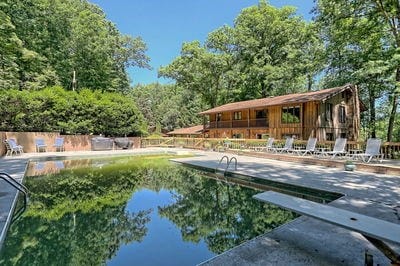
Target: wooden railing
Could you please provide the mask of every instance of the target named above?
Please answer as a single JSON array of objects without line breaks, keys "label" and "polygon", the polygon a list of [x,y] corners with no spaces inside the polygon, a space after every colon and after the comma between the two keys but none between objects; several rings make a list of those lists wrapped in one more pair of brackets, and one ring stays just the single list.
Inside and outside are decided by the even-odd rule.
[{"label": "wooden railing", "polygon": [[241,120],[217,121],[219,122],[214,121],[210,122],[206,125],[206,128],[236,128],[257,127],[269,127],[268,122],[265,118],[261,118],[259,119]]},{"label": "wooden railing", "polygon": [[[258,147],[262,147],[266,145],[267,140],[253,139],[233,139],[211,138],[141,138],[141,147],[182,147],[195,149],[216,150],[218,151],[226,149],[243,150],[254,150]],[[384,142],[381,147],[381,151],[386,159],[400,159],[400,142]],[[366,142],[347,141],[347,150],[365,150]],[[317,148],[324,148],[333,149],[334,141],[317,141]],[[305,147],[307,142],[306,140],[297,140],[293,143],[295,147]],[[274,145],[277,146],[283,146],[286,140],[275,140]]]}]

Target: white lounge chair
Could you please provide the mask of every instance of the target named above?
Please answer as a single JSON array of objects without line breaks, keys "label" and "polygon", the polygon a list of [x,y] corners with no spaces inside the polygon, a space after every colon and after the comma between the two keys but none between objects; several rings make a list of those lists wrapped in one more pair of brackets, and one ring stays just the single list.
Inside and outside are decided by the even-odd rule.
[{"label": "white lounge chair", "polygon": [[272,150],[274,141],[274,138],[268,138],[266,145],[261,147],[258,147],[257,146],[256,151],[267,151],[267,152],[271,150]]},{"label": "white lounge chair", "polygon": [[[6,145],[8,150],[7,149],[7,154],[9,155],[18,154],[22,154],[23,152],[23,146],[17,144],[15,140],[13,139],[9,139],[5,140]],[[7,145],[8,143],[8,147]]]},{"label": "white lounge chair", "polygon": [[365,153],[355,154],[354,157],[360,159],[364,162],[368,163],[370,162],[372,158],[376,157],[377,161],[378,159],[380,163],[381,162],[383,161],[383,154],[380,153],[381,144],[381,140],[379,139],[373,138],[369,138],[367,141],[367,143]]},{"label": "white lounge chair", "polygon": [[334,147],[332,151],[325,151],[321,152],[321,154],[327,156],[332,155],[332,159],[333,159],[338,155],[345,155],[347,154],[346,147],[347,142],[347,138],[337,138],[335,142]]},{"label": "white lounge chair", "polygon": [[293,149],[293,145],[294,139],[295,138],[290,137],[286,138],[286,139],[284,147],[280,148],[276,148],[276,147],[271,148],[272,151],[277,153],[280,152],[280,153],[287,152]]},{"label": "white lounge chair", "polygon": [[310,154],[314,153],[317,141],[317,139],[315,138],[309,138],[307,142],[306,148],[304,149],[294,149],[290,151],[297,153],[299,155],[304,156],[308,153]]}]

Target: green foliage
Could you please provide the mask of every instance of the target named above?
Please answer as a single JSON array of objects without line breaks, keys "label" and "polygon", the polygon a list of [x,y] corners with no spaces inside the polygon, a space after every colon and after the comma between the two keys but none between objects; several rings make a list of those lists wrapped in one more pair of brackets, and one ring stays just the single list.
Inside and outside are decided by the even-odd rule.
[{"label": "green foliage", "polygon": [[86,89],[79,91],[67,91],[59,87],[51,87],[45,89],[36,91],[0,90],[0,105],[9,107],[0,109],[0,115],[2,119],[0,122],[0,130],[9,131],[60,131],[65,134],[102,134],[114,136],[135,135],[146,134],[146,126],[143,116],[136,106],[133,99],[124,95],[117,93],[103,93]]},{"label": "green foliage", "polygon": [[163,85],[156,83],[155,84],[143,85],[136,85],[131,92],[132,96],[135,100],[136,104],[143,114],[147,123],[149,126],[149,131],[158,134],[178,128],[186,127],[201,124],[202,121],[198,113],[202,111],[202,106],[199,98],[191,91],[184,90],[176,85]]},{"label": "green foliage", "polygon": [[0,49],[6,63],[0,68],[0,89],[18,88],[23,89],[40,89],[47,86],[60,85],[71,90],[72,72],[76,71],[78,88],[100,89],[104,91],[127,91],[129,87],[129,79],[126,71],[127,67],[140,67],[149,68],[149,59],[145,54],[147,49],[146,45],[140,37],[134,38],[120,33],[114,24],[107,20],[103,11],[97,6],[86,1],[74,0],[34,0],[20,1],[6,0],[1,3],[0,20],[1,24],[0,39]]},{"label": "green foliage", "polygon": [[250,7],[243,10],[236,19],[234,27],[224,26],[210,33],[204,47],[197,41],[182,44],[181,55],[170,64],[159,69],[159,75],[176,80],[177,84],[185,89],[194,91],[200,95],[204,103],[211,107],[229,102],[264,97],[271,95],[278,95],[301,91],[312,88],[315,75],[319,73],[322,67],[322,58],[320,54],[322,45],[316,34],[314,24],[308,24],[299,17],[295,16],[295,9],[291,7],[276,8],[261,0],[259,5]]},{"label": "green foliage", "polygon": [[[326,44],[325,55],[327,67],[323,83],[328,87],[351,82],[359,85],[361,97],[368,106],[368,113],[364,117],[363,123],[368,129],[367,137],[386,137],[386,141],[390,141],[396,138],[394,127],[396,123],[398,110],[398,95],[395,91],[400,78],[399,57],[400,41],[399,22],[400,6],[391,1],[356,0],[352,1],[339,0],[335,1],[319,0],[315,12],[317,25]],[[378,115],[380,109],[386,106],[390,106],[385,116]],[[387,125],[386,130],[381,131],[379,125],[383,123]]]}]

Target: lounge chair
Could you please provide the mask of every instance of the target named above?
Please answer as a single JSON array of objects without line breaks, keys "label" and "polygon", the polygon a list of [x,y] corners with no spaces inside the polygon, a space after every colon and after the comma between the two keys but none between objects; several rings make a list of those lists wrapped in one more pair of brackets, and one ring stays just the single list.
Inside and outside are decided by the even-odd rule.
[{"label": "lounge chair", "polygon": [[307,142],[306,148],[304,149],[294,149],[290,151],[297,153],[299,155],[304,156],[308,153],[310,154],[314,153],[317,141],[317,139],[315,138],[309,138]]},{"label": "lounge chair", "polygon": [[46,146],[45,142],[43,138],[36,138],[35,141],[36,148],[36,152],[40,152],[42,151],[46,152],[47,144]]},{"label": "lounge chair", "polygon": [[267,142],[265,146],[258,147],[254,150],[259,151],[267,151],[267,152],[271,150],[272,150],[274,141],[274,138],[268,138]]},{"label": "lounge chair", "polygon": [[17,144],[15,140],[13,139],[9,139],[5,140],[5,141],[7,149],[7,154],[5,155],[22,154],[23,152],[23,146]]},{"label": "lounge chair", "polygon": [[293,145],[294,139],[295,138],[290,137],[286,138],[286,139],[284,147],[280,148],[274,147],[271,148],[272,151],[278,153],[278,152],[282,153],[284,152],[288,152],[293,149]]},{"label": "lounge chair", "polygon": [[335,142],[334,147],[332,151],[325,151],[321,152],[321,155],[325,156],[329,156],[332,155],[332,159],[334,159],[336,156],[345,155],[347,154],[346,147],[347,142],[347,138],[337,138]]},{"label": "lounge chair", "polygon": [[354,158],[356,158],[360,159],[364,162],[368,163],[370,162],[372,158],[376,157],[377,161],[378,159],[380,163],[381,162],[383,161],[383,154],[380,153],[381,144],[381,140],[379,139],[373,138],[369,138],[367,141],[367,143],[365,153],[354,154]]},{"label": "lounge chair", "polygon": [[53,146],[54,148],[55,146],[55,150],[58,151],[65,151],[64,144],[64,138],[60,137],[57,137],[55,140],[55,142]]}]

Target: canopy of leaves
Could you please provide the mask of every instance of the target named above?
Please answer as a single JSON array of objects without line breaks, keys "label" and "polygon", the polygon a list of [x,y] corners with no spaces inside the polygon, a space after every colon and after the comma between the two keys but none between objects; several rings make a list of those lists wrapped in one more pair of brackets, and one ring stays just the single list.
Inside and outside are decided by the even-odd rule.
[{"label": "canopy of leaves", "polygon": [[141,111],[149,127],[149,132],[161,133],[159,131],[166,132],[178,128],[202,124],[202,120],[198,113],[202,111],[203,107],[199,96],[192,91],[183,89],[176,85],[164,85],[156,83],[155,84],[143,85],[138,85],[133,88],[131,92],[132,97],[135,99],[136,104]]},{"label": "canopy of leaves", "polygon": [[103,11],[97,6],[86,1],[74,0],[29,0],[25,1],[3,0],[1,4],[0,15],[1,28],[0,33],[0,55],[6,60],[0,66],[0,89],[39,89],[46,86],[59,85],[71,89],[72,75],[75,70],[77,80],[77,84],[79,88],[100,89],[104,91],[125,91],[129,89],[129,81],[126,68],[130,66],[149,68],[149,58],[145,55],[146,45],[140,37],[134,38],[120,33],[114,24],[107,20]]},{"label": "canopy of leaves", "polygon": [[[325,53],[326,64],[325,75],[322,80],[325,87],[340,85],[350,82],[359,85],[361,97],[368,105],[368,113],[363,122],[368,128],[368,136],[384,138],[386,134],[387,142],[400,137],[394,133],[394,126],[398,117],[398,94],[397,89],[400,78],[399,58],[400,38],[399,24],[400,20],[400,7],[397,1],[353,0],[354,1],[337,0],[333,1],[319,0],[315,10],[317,24],[325,44]],[[378,130],[378,124],[386,124],[387,131]],[[384,113],[390,115],[380,116],[376,113]]]},{"label": "canopy of leaves", "polygon": [[244,9],[236,19],[234,27],[224,26],[210,33],[204,47],[197,41],[183,44],[180,56],[168,65],[159,69],[159,75],[176,80],[177,84],[185,89],[194,91],[200,95],[204,103],[211,107],[233,101],[250,99],[301,91],[311,88],[314,76],[319,72],[322,66],[320,57],[321,43],[316,35],[315,27],[294,14],[296,9],[290,7],[276,8],[261,0],[258,5]]}]

